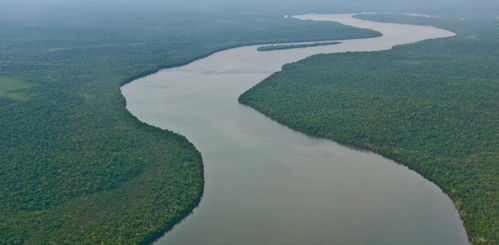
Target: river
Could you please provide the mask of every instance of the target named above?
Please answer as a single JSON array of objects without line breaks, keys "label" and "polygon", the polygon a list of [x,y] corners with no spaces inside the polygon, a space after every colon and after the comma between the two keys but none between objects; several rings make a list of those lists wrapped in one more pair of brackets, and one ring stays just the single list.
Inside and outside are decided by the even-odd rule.
[{"label": "river", "polygon": [[202,154],[205,168],[205,191],[200,205],[187,218],[158,240],[156,244],[188,245],[197,244],[287,244],[403,244],[407,245],[436,244],[469,244],[463,225],[451,200],[435,185],[404,166],[374,153],[349,148],[329,140],[314,138],[292,130],[275,122],[256,111],[237,102],[239,95],[281,68],[284,64],[300,60],[313,54],[355,51],[373,51],[389,49],[395,45],[406,44],[433,38],[449,37],[455,33],[433,27],[372,22],[356,19],[347,14],[337,15],[303,15],[294,17],[305,20],[335,21],[348,25],[376,30],[382,33],[382,37],[341,41],[339,45],[259,52],[256,45],[225,50],[183,66],[162,70],[156,73],[136,80],[121,88],[127,102],[127,109],[145,123],[177,132],[187,137]]}]

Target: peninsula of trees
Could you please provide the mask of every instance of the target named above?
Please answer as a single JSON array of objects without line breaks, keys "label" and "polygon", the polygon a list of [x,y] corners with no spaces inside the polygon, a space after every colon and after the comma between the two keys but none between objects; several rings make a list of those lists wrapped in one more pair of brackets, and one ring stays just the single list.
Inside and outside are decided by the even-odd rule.
[{"label": "peninsula of trees", "polygon": [[373,151],[395,160],[413,169],[442,188],[452,199],[458,209],[470,238],[474,244],[498,244],[499,240],[499,31],[499,22],[493,19],[469,20],[381,15],[365,15],[360,17],[372,20],[413,24],[423,24],[441,27],[458,33],[456,37],[426,41],[397,47],[388,51],[316,55],[295,63],[285,65],[282,71],[273,75],[241,96],[239,101],[256,109],[283,124],[311,135],[327,138]]},{"label": "peninsula of trees", "polygon": [[271,45],[261,46],[256,49],[259,51],[267,51],[278,50],[289,49],[302,48],[319,46],[336,45],[342,43],[340,42],[335,41],[332,41],[328,42],[315,42],[311,43],[293,44],[279,44]]}]

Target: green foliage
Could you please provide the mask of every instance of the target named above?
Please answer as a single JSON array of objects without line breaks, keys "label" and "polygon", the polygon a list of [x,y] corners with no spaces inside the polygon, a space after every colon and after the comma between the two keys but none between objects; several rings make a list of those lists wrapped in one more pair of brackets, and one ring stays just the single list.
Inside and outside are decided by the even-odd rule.
[{"label": "green foliage", "polygon": [[340,42],[335,41],[332,41],[328,42],[316,42],[312,43],[292,44],[279,44],[271,45],[261,46],[256,49],[259,51],[267,51],[278,50],[289,49],[302,48],[319,46],[334,45],[342,43]]},{"label": "green foliage", "polygon": [[239,100],[284,124],[303,132],[371,150],[391,158],[408,166],[440,186],[454,201],[459,210],[470,238],[474,244],[499,244],[499,30],[499,23],[495,21],[475,21],[424,19],[413,17],[363,16],[371,19],[411,23],[415,20],[451,29],[460,35],[453,38],[434,40],[397,47],[389,51],[366,53],[361,52],[323,55],[317,55],[283,67],[283,71],[275,74],[242,95]]},{"label": "green foliage", "polygon": [[22,80],[10,77],[0,77],[0,95],[13,90],[27,88],[31,86],[32,85],[23,82]]},{"label": "green foliage", "polygon": [[23,23],[0,21],[0,89],[11,96],[0,96],[0,244],[74,244],[149,243],[184,217],[199,203],[203,188],[203,168],[200,154],[184,137],[143,124],[127,112],[119,89],[122,84],[165,67],[183,64],[222,49],[249,44],[340,39],[376,36],[376,32],[352,28],[333,23],[316,23],[267,16],[220,14],[165,14],[151,13],[141,17],[121,15],[95,17],[96,13],[88,13],[94,18],[91,22],[81,16],[72,16],[65,21],[58,23],[49,19],[38,23]]},{"label": "green foliage", "polygon": [[12,100],[27,100],[28,98],[26,94],[16,91],[23,89],[28,88],[32,86],[32,84],[26,83],[21,80],[21,79],[10,77],[0,77],[0,97],[1,97]]}]

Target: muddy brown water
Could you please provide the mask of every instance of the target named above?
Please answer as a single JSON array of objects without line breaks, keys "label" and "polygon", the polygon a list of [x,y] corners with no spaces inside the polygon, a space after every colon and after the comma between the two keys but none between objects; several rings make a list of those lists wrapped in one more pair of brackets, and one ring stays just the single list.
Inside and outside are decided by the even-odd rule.
[{"label": "muddy brown water", "polygon": [[375,51],[389,49],[395,45],[411,43],[428,39],[453,36],[452,32],[432,27],[372,22],[356,19],[349,15],[302,15],[295,18],[322,21],[335,21],[348,25],[376,30],[382,33],[382,37],[341,41],[339,45],[259,52],[256,45],[225,50],[183,66],[162,70],[156,73],[136,80],[122,87],[128,110],[143,122],[179,133],[187,137],[203,155],[205,171],[205,191],[200,205],[187,218],[158,240],[156,244],[188,245],[197,244],[373,244],[387,245],[392,244],[420,245],[425,244],[469,244],[463,225],[451,200],[437,186],[405,167],[374,153],[352,149],[329,140],[314,138],[292,130],[275,122],[256,111],[237,102],[239,95],[280,69],[282,65],[299,60],[314,54],[354,51]]}]

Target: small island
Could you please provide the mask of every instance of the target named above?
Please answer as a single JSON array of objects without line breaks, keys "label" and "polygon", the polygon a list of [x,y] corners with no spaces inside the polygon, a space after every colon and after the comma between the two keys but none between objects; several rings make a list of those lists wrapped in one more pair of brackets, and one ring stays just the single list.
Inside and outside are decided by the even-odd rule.
[{"label": "small island", "polygon": [[341,42],[335,41],[330,41],[328,42],[320,42],[308,43],[288,44],[283,44],[271,45],[261,46],[256,49],[259,51],[267,51],[278,50],[287,49],[302,48],[320,46],[341,44]]}]

